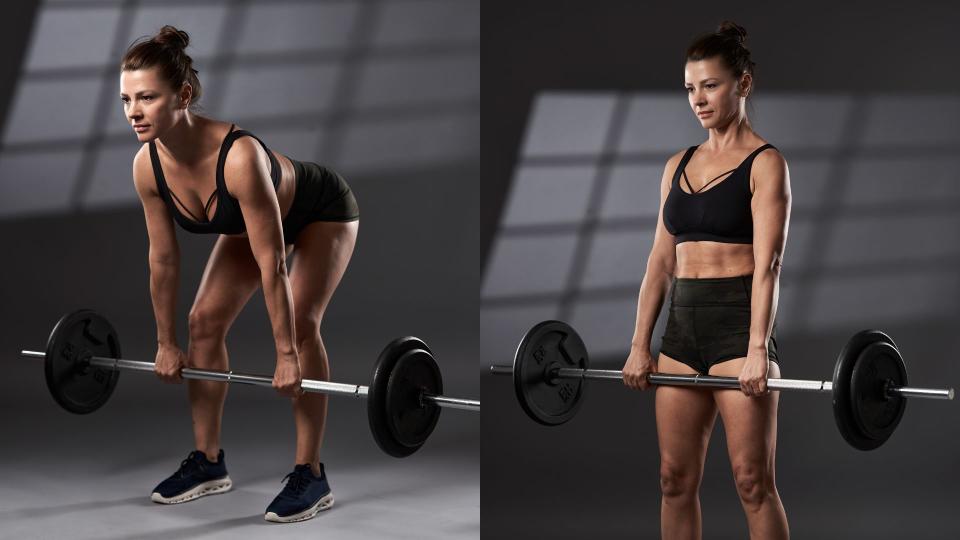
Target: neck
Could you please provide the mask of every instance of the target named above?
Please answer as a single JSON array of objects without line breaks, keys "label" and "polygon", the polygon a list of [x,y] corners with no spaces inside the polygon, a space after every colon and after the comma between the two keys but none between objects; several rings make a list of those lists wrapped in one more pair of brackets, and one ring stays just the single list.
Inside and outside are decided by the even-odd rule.
[{"label": "neck", "polygon": [[708,129],[708,141],[702,145],[708,152],[723,152],[728,149],[751,146],[751,141],[758,139],[747,116],[746,109],[746,98],[740,98],[738,102],[735,114],[728,123],[722,126]]},{"label": "neck", "polygon": [[749,146],[748,141],[758,138],[757,137],[744,111],[741,110],[733,120],[724,126],[715,128],[708,129],[708,141],[703,145],[707,150],[721,152],[727,149],[745,146]]},{"label": "neck", "polygon": [[203,118],[186,111],[182,119],[162,136],[157,138],[157,142],[177,163],[193,163],[202,159],[208,151],[204,145],[203,128],[206,122]]}]

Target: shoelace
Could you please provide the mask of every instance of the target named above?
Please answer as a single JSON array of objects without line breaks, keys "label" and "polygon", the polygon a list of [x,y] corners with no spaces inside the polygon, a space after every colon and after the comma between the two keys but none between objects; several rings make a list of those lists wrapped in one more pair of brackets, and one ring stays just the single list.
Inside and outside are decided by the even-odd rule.
[{"label": "shoelace", "polygon": [[202,472],[205,470],[205,466],[194,458],[194,454],[192,452],[187,459],[183,460],[177,473],[181,479],[191,475],[194,471],[198,470]]},{"label": "shoelace", "polygon": [[289,480],[283,490],[282,495],[289,497],[296,498],[303,494],[310,482],[310,480],[306,478],[306,475],[302,474],[297,470],[286,475],[281,482]]}]

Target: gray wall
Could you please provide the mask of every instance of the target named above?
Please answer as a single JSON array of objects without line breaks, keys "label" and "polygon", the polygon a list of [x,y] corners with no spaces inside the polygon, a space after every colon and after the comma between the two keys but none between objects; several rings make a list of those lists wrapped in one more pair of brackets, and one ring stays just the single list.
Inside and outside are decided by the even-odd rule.
[{"label": "gray wall", "polygon": [[[74,462],[101,462],[113,452],[144,452],[173,466],[192,446],[184,387],[164,386],[148,375],[124,374],[111,402],[88,419],[60,411],[44,388],[42,362],[17,359],[20,348],[42,349],[49,331],[62,314],[81,307],[97,309],[114,322],[128,358],[153,360],[155,329],[148,288],[147,243],[142,214],[130,179],[130,164],[137,146],[120,109],[116,63],[132,39],[170,23],[190,32],[192,53],[204,87],[203,114],[238,123],[287,156],[333,165],[350,182],[363,211],[355,255],[325,317],[322,330],[336,380],[367,385],[372,365],[383,346],[397,335],[418,335],[430,344],[440,362],[448,394],[479,398],[477,367],[478,205],[449,202],[476,200],[479,175],[479,1],[400,0],[120,2],[54,0],[39,6],[18,50],[4,58],[4,68],[15,65],[9,110],[0,132],[0,242],[6,249],[0,285],[0,345],[8,367],[0,388],[0,422],[7,427],[0,448],[3,467],[44,468],[66,451]],[[224,439],[235,455],[250,445],[264,444],[287,465],[292,435],[289,410],[269,390],[241,389],[229,393]],[[262,295],[257,294],[242,313],[227,338],[233,369],[270,374],[274,367],[274,347]],[[367,431],[364,403],[334,397],[324,454],[343,460],[383,460]],[[452,456],[479,474],[479,414],[447,412],[427,446],[416,456],[430,478],[429,456]],[[183,259],[177,309],[180,345],[186,345],[186,316],[215,237],[178,233]],[[91,439],[90,422],[116,427],[110,440]],[[17,501],[1,500],[8,517],[16,515]]]},{"label": "gray wall", "polygon": [[[798,4],[742,3],[735,7],[706,3],[674,7],[661,3],[499,2],[484,9],[484,24],[499,31],[484,41],[484,96],[484,134],[483,275],[481,289],[481,363],[509,363],[522,333],[540,319],[559,318],[574,324],[586,341],[594,368],[620,369],[628,352],[639,288],[656,223],[659,179],[667,156],[706,138],[690,112],[682,86],[683,50],[695,35],[729,18],[746,27],[757,66],[757,91],[749,109],[756,131],[780,148],[790,165],[794,203],[777,321],[784,377],[830,379],[837,352],[853,332],[870,327],[888,330],[901,349],[915,385],[951,386],[959,377],[949,351],[955,349],[960,277],[960,171],[960,96],[952,49],[956,8],[923,2],[888,10],[875,4],[843,3],[820,9]],[[632,393],[612,383],[592,382],[580,416],[561,428],[542,428],[528,419],[517,405],[509,379],[484,376],[483,528],[485,537],[656,537],[659,524],[658,458],[651,394]],[[779,422],[778,483],[795,537],[942,537],[957,530],[950,510],[959,500],[947,486],[959,473],[960,417],[953,403],[913,401],[891,442],[871,454],[852,450],[835,431],[828,397],[783,395]],[[747,532],[727,459],[720,425],[711,441],[702,493],[705,538],[743,538]],[[654,332],[654,351],[662,331],[663,317]]]}]

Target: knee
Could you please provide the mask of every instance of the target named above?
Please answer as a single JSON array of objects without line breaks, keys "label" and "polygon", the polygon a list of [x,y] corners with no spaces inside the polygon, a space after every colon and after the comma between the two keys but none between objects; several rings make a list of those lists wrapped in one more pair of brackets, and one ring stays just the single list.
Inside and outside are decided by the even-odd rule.
[{"label": "knee", "polygon": [[294,319],[298,350],[315,342],[320,340],[320,335],[321,315],[312,313],[296,313]]},{"label": "knee", "polygon": [[762,464],[753,463],[734,465],[734,475],[737,491],[744,506],[751,508],[759,507],[769,496],[775,490],[772,471],[768,471]]},{"label": "knee", "polygon": [[210,340],[214,340],[221,341],[225,338],[227,330],[227,325],[211,310],[200,307],[194,306],[191,310],[188,316],[188,323],[189,335],[191,342]]},{"label": "knee", "polygon": [[672,498],[691,497],[696,493],[700,480],[700,475],[699,471],[691,467],[686,467],[672,462],[662,461],[660,469],[660,486],[662,495],[666,498]]}]

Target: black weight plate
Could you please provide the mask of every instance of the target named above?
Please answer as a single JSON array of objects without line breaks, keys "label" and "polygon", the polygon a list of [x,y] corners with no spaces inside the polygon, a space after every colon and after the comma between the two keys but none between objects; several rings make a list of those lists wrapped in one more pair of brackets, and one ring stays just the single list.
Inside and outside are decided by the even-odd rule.
[{"label": "black weight plate", "polygon": [[574,329],[564,322],[551,320],[539,323],[529,330],[519,344],[515,355],[513,371],[515,389],[520,405],[531,418],[544,425],[552,426],[567,422],[576,414],[581,406],[586,382],[581,379],[567,379],[551,380],[550,373],[559,368],[588,369],[588,354],[583,341]]},{"label": "black weight plate", "polygon": [[441,410],[437,404],[430,402],[422,402],[421,397],[423,393],[442,395],[442,378],[439,367],[430,353],[422,349],[413,349],[402,355],[397,361],[389,377],[387,388],[386,412],[389,420],[389,427],[396,441],[408,447],[416,449],[423,445],[436,426]]},{"label": "black weight plate", "polygon": [[79,310],[61,317],[49,336],[46,350],[45,371],[47,386],[53,397],[60,406],[73,413],[84,414],[98,410],[110,397],[119,379],[119,371],[91,366],[84,360],[92,356],[119,358],[121,354],[118,336],[111,324],[102,316],[91,310]]},{"label": "black weight plate", "polygon": [[379,447],[386,453],[394,457],[406,457],[418,449],[410,447],[397,440],[390,427],[391,421],[388,412],[388,392],[390,376],[398,360],[406,353],[412,350],[419,349],[430,352],[428,346],[421,340],[415,337],[409,336],[395,339],[383,349],[373,367],[370,386],[368,388],[368,420],[372,434]]},{"label": "black weight plate", "polygon": [[907,372],[902,358],[896,347],[886,342],[875,342],[865,347],[859,356],[852,372],[850,388],[851,409],[855,421],[863,434],[876,441],[878,446],[883,443],[892,435],[904,413],[907,399],[899,395],[887,396],[886,389],[888,384],[899,387],[907,386]]},{"label": "black weight plate", "polygon": [[893,340],[883,332],[876,330],[865,330],[853,335],[839,354],[833,376],[833,407],[835,419],[838,429],[845,440],[853,447],[865,451],[877,448],[883,441],[878,442],[860,428],[853,411],[851,398],[852,392],[851,385],[854,368],[860,355],[866,347],[872,344],[882,342],[895,346]]}]

